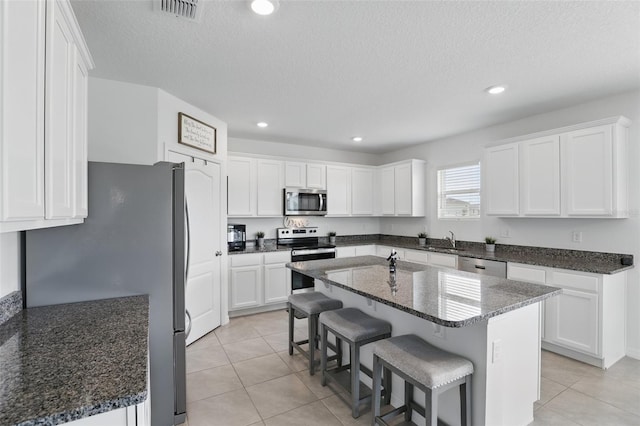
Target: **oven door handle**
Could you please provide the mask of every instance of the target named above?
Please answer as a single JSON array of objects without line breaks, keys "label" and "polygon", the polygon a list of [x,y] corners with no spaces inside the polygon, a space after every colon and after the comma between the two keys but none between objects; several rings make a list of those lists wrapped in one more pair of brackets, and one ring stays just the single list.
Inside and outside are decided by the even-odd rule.
[{"label": "oven door handle", "polygon": [[322,254],[328,254],[335,253],[335,249],[333,248],[325,248],[323,249],[307,249],[297,250],[293,249],[291,253],[292,257],[297,256],[313,255]]}]

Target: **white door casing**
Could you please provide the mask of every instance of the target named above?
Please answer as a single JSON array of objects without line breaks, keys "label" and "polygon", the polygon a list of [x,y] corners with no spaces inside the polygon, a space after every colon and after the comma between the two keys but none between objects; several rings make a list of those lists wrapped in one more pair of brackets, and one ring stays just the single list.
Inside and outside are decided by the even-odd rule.
[{"label": "white door casing", "polygon": [[167,157],[170,162],[185,162],[185,191],[189,215],[189,274],[187,278],[185,294],[185,305],[191,316],[191,331],[187,339],[187,345],[208,333],[221,324],[221,256],[216,256],[216,252],[220,252],[224,249],[220,246],[221,234],[219,202],[221,198],[221,166],[214,162],[206,161],[169,151]]}]

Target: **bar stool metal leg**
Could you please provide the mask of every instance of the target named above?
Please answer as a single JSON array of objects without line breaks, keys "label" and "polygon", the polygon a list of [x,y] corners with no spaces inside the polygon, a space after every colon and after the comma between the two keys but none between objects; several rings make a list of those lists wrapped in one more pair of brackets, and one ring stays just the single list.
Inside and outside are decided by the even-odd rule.
[{"label": "bar stool metal leg", "polygon": [[360,385],[359,378],[360,366],[359,347],[354,343],[350,343],[350,357],[351,367],[350,371],[351,383],[352,409],[352,414],[353,418],[359,417],[359,405],[360,399],[359,395]]},{"label": "bar stool metal leg", "polygon": [[471,426],[471,406],[470,402],[471,394],[470,396],[471,388],[471,375],[466,377],[465,382],[459,387],[460,394],[461,425],[465,426]]},{"label": "bar stool metal leg", "polygon": [[288,313],[289,317],[288,332],[289,336],[288,343],[288,349],[289,355],[293,355],[293,346],[292,341],[293,343],[294,327],[294,310],[291,304],[292,303],[287,303]]},{"label": "bar stool metal leg", "polygon": [[409,381],[405,381],[404,394],[404,399],[406,410],[404,414],[404,418],[406,422],[411,422],[412,416],[413,389],[414,389],[413,385]]},{"label": "bar stool metal leg", "polygon": [[310,364],[310,375],[314,375],[315,371],[315,353],[317,345],[317,333],[318,315],[309,315],[308,320],[308,332],[309,334],[308,339],[309,343],[308,345],[308,349]]},{"label": "bar stool metal leg", "polygon": [[322,373],[321,384],[322,386],[326,386],[327,374],[327,351],[328,345],[327,341],[328,337],[328,331],[326,327],[322,324],[320,324],[321,338],[321,375]]}]

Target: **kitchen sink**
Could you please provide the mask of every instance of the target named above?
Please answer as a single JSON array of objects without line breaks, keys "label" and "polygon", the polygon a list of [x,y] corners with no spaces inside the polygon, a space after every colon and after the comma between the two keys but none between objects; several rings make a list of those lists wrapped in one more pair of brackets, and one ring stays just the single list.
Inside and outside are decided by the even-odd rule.
[{"label": "kitchen sink", "polygon": [[447,253],[456,254],[462,251],[464,251],[464,249],[460,248],[454,248],[438,247],[428,246],[426,247],[420,247],[421,250],[430,251],[434,251]]}]

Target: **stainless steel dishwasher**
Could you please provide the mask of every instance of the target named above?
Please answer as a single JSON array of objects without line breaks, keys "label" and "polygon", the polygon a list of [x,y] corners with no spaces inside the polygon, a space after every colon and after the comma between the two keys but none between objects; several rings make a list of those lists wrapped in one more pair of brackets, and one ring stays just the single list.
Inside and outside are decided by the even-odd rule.
[{"label": "stainless steel dishwasher", "polygon": [[504,278],[507,276],[506,269],[506,262],[472,258],[458,256],[458,269],[463,271],[486,275],[494,276]]}]

